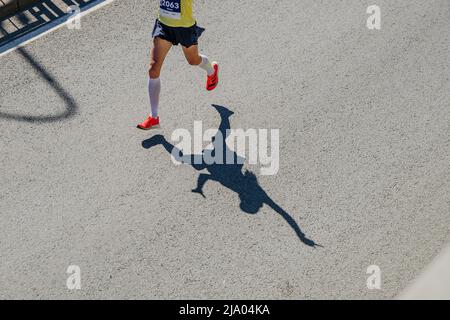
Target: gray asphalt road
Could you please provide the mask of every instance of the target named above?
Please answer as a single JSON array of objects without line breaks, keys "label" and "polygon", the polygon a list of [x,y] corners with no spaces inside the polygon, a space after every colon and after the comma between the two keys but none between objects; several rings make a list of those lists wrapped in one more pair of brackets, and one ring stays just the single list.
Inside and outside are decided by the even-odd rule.
[{"label": "gray asphalt road", "polygon": [[[0,298],[287,298],[393,298],[450,242],[450,79],[450,4],[448,0],[376,0],[382,11],[382,27],[380,31],[366,29],[366,9],[373,1],[346,0],[258,1],[196,1],[198,22],[208,30],[201,39],[202,50],[222,64],[222,85],[213,93],[204,92],[204,73],[186,64],[178,47],[170,53],[162,75],[163,87],[161,114],[163,129],[145,133],[134,128],[147,112],[146,73],[150,35],[158,1],[117,1],[83,18],[81,30],[60,29],[0,59]],[[204,128],[217,128],[221,119],[211,104],[223,105],[236,113],[230,119],[232,128],[280,128],[280,170],[276,176],[261,176],[257,166],[247,167],[256,174],[261,188],[296,221],[306,236],[324,247],[314,249],[301,242],[289,224],[266,204],[256,215],[241,211],[238,194],[216,182],[208,181],[204,189],[206,199],[191,192],[200,174],[188,165],[174,166],[164,147],[143,148],[141,142],[160,132],[168,138],[176,128],[193,129],[193,121],[202,120]],[[66,288],[67,266],[76,264],[81,268],[82,290],[71,291]],[[366,269],[377,264],[382,272],[382,290],[368,290]]]}]

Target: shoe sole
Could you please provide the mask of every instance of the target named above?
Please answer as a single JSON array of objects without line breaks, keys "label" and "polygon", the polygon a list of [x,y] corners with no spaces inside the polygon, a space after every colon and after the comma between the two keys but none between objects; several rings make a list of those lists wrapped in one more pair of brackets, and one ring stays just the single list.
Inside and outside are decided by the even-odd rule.
[{"label": "shoe sole", "polygon": [[137,126],[138,129],[146,131],[154,129],[158,129],[162,127],[158,124],[158,125],[151,126],[150,128],[144,128]]}]

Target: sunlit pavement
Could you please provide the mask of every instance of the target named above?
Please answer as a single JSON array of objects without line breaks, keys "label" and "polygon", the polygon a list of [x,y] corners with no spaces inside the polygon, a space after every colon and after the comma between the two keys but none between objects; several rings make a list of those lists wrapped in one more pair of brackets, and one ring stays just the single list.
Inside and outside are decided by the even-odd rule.
[{"label": "sunlit pavement", "polygon": [[[449,0],[422,1],[376,1],[381,10],[381,30],[367,29],[367,1],[260,1],[250,8],[239,1],[196,1],[198,23],[207,29],[200,41],[202,50],[221,64],[221,84],[212,94],[204,91],[204,72],[186,64],[179,47],[170,52],[162,74],[161,129],[143,133],[135,127],[148,113],[147,74],[151,31],[158,1],[116,1],[81,18],[81,29],[62,28],[0,58],[0,298],[260,298],[331,298],[392,299],[405,289],[450,241],[450,159]],[[226,185],[226,180],[207,180],[202,195],[193,193],[201,173],[188,164],[176,166],[162,143],[145,149],[142,143],[158,133],[169,140],[176,129],[193,130],[194,121],[202,121],[203,128],[219,128],[222,119],[213,104],[235,113],[229,117],[231,129],[280,129],[280,166],[277,175],[260,175],[260,166],[246,164],[244,168],[254,173],[256,181],[243,178],[244,185]],[[80,266],[81,290],[70,290],[67,286],[68,266]],[[379,286],[368,285],[370,265],[379,267]],[[242,202],[248,197],[255,201],[255,191],[262,202]],[[313,248],[306,239],[322,246]]]}]

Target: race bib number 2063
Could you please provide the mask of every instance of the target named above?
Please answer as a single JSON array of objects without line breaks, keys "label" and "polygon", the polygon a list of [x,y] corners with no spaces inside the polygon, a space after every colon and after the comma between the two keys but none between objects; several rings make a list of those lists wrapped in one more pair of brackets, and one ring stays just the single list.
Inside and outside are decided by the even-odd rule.
[{"label": "race bib number 2063", "polygon": [[161,16],[171,19],[177,19],[177,20],[181,19],[181,3],[180,5],[181,0],[161,0],[160,3],[160,12]]}]

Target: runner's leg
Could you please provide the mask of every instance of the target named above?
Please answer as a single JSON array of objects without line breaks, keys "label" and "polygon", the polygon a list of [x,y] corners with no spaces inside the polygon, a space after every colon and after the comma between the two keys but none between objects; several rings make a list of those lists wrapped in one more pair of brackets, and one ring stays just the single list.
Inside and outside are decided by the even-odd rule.
[{"label": "runner's leg", "polygon": [[214,90],[217,86],[219,82],[219,65],[215,62],[210,62],[207,56],[199,54],[198,45],[193,45],[188,48],[182,47],[184,54],[187,60],[190,65],[198,66],[203,69],[207,72],[207,78],[206,89],[209,91]]},{"label": "runner's leg", "polygon": [[157,118],[158,116],[159,99],[161,88],[160,73],[165,59],[168,53],[172,46],[170,42],[165,40],[158,37],[155,37],[153,41],[153,46],[151,50],[150,59],[149,71],[148,90],[150,101],[150,106],[151,114],[153,118]]},{"label": "runner's leg", "polygon": [[185,46],[182,47],[184,55],[185,55],[186,59],[190,65],[197,66],[198,66],[207,72],[208,76],[210,76],[214,74],[214,69],[211,63],[206,55],[199,54],[198,45],[193,45],[188,48],[184,47]]}]

